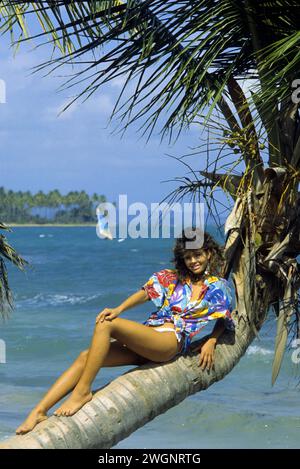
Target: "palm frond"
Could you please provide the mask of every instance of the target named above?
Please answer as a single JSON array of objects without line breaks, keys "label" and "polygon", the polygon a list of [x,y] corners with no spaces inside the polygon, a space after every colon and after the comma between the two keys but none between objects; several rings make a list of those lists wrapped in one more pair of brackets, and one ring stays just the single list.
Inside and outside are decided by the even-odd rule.
[{"label": "palm frond", "polygon": [[[53,72],[57,67],[82,65],[63,86],[67,87],[79,85],[83,88],[69,104],[80,98],[86,99],[106,83],[120,76],[127,77],[111,117],[117,117],[124,130],[137,119],[142,121],[140,130],[149,136],[159,124],[163,137],[168,134],[171,139],[176,129],[177,137],[182,130],[201,115],[205,126],[213,114],[214,109],[219,108],[230,124],[232,131],[238,131],[238,124],[224,97],[233,98],[231,84],[243,79],[250,81],[258,80],[259,86],[252,94],[252,104],[258,112],[249,127],[254,132],[253,124],[258,119],[263,122],[268,132],[271,166],[280,162],[281,144],[278,138],[278,125],[274,115],[279,112],[280,102],[287,93],[287,85],[293,75],[299,68],[299,6],[296,0],[279,0],[256,2],[248,0],[241,2],[226,0],[175,1],[151,0],[139,1],[104,0],[83,2],[26,2],[20,1],[0,2],[1,32],[10,31],[16,38],[16,45],[31,40],[52,44],[58,54],[37,67],[36,71],[46,68]],[[249,115],[249,105],[244,98],[239,104],[239,117]],[[35,30],[41,30],[36,34],[31,34],[28,25],[36,19]]]},{"label": "palm frond", "polygon": [[[19,255],[13,247],[9,245],[4,235],[0,233],[0,317],[4,319],[8,318],[14,306],[13,297],[11,290],[9,286],[8,279],[6,264],[6,261],[9,261],[23,271],[28,262]],[[0,223],[0,229],[5,230],[12,231],[8,226],[1,222]]]},{"label": "palm frond", "polygon": [[[54,68],[64,65],[71,65],[85,59],[86,55],[95,54],[89,65],[75,75],[66,85],[74,84],[83,79],[90,82],[76,97],[89,96],[105,83],[123,74],[130,74],[131,80],[124,86],[132,85],[132,78],[136,78],[136,87],[125,108],[121,106],[116,112],[125,126],[147,115],[142,131],[151,133],[166,110],[168,115],[163,127],[163,133],[170,131],[179,124],[179,130],[207,107],[207,120],[220,100],[230,76],[242,76],[253,64],[249,36],[242,20],[243,12],[233,1],[168,1],[156,0],[152,1],[131,1],[124,4],[119,1],[77,2],[3,2],[0,12],[4,20],[2,31],[17,31],[22,37],[16,41],[40,40],[44,36],[61,55],[46,62],[41,66]],[[31,36],[25,18],[32,18],[35,13],[41,32]],[[105,52],[101,52],[102,46],[106,46]],[[101,70],[94,70],[100,66]]]}]

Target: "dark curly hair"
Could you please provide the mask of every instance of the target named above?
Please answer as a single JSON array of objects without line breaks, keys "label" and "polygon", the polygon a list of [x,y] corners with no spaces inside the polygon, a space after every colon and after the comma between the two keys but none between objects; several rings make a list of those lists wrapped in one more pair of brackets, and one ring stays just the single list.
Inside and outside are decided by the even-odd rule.
[{"label": "dark curly hair", "polygon": [[[184,281],[188,276],[192,281],[197,280],[197,276],[194,276],[193,273],[188,270],[185,264],[183,256],[189,249],[186,248],[186,242],[190,242],[196,239],[196,234],[192,237],[187,237],[186,234],[191,232],[194,233],[198,230],[194,228],[189,228],[182,231],[181,236],[177,238],[173,249],[174,258],[170,261],[174,263],[178,278],[180,282]],[[204,236],[203,245],[198,248],[207,252],[211,252],[211,257],[209,263],[209,273],[215,275],[221,276],[224,263],[223,246],[216,242],[214,238],[208,232],[204,231]]]}]

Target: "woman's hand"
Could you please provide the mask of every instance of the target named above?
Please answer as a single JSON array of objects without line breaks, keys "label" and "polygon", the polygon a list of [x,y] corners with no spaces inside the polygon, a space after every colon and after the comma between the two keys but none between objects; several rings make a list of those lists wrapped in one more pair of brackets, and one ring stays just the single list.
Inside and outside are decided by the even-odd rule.
[{"label": "woman's hand", "polygon": [[112,320],[121,314],[122,311],[118,307],[116,308],[106,308],[101,311],[97,316],[96,319],[96,323],[98,323],[98,321],[103,322],[104,320],[108,320],[110,321]]},{"label": "woman's hand", "polygon": [[216,338],[209,338],[201,347],[199,363],[198,367],[199,366],[201,366],[202,371],[203,370],[207,367],[208,371],[212,368],[214,361],[214,354],[216,343],[217,342]]}]

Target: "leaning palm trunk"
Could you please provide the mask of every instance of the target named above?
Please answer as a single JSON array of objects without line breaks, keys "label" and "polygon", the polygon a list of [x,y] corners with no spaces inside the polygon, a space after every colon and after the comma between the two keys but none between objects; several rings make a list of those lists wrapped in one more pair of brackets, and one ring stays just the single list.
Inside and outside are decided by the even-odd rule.
[{"label": "leaning palm trunk", "polygon": [[51,449],[58,448],[110,448],[157,416],[183,401],[186,397],[206,388],[215,382],[223,378],[236,364],[247,348],[253,337],[253,333],[249,330],[243,332],[240,327],[233,344],[231,334],[224,335],[223,343],[216,348],[216,366],[213,372],[199,372],[196,356],[181,356],[175,360],[164,364],[147,364],[126,373],[95,393],[92,400],[88,403],[72,417],[57,417],[53,416],[37,425],[33,431],[23,436],[16,436],[0,444],[0,449],[19,448]]}]

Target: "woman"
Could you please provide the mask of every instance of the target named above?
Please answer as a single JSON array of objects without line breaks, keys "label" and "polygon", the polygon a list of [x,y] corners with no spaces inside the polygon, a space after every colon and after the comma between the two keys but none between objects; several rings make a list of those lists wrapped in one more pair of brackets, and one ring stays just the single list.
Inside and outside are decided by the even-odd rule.
[{"label": "woman", "polygon": [[[203,246],[198,249],[186,249],[186,241],[192,241],[183,234],[177,239],[173,249],[175,269],[167,269],[154,273],[141,289],[129,297],[120,306],[113,308],[106,308],[98,314],[91,343],[89,349],[82,351],[74,362],[57,380],[16,431],[17,434],[23,434],[33,429],[36,424],[47,418],[47,411],[72,390],[70,397],[53,413],[57,416],[69,416],[74,414],[86,403],[92,399],[91,387],[94,379],[102,367],[140,365],[150,361],[163,363],[172,359],[180,354],[188,352],[192,338],[211,320],[221,319],[216,324],[210,336],[201,346],[199,366],[209,369],[213,366],[215,344],[225,328],[233,328],[234,324],[231,318],[231,298],[229,285],[225,279],[211,275],[210,272],[217,273],[222,265],[222,249],[210,235],[205,232]],[[118,317],[122,312],[151,299],[157,308],[143,324]]]}]

